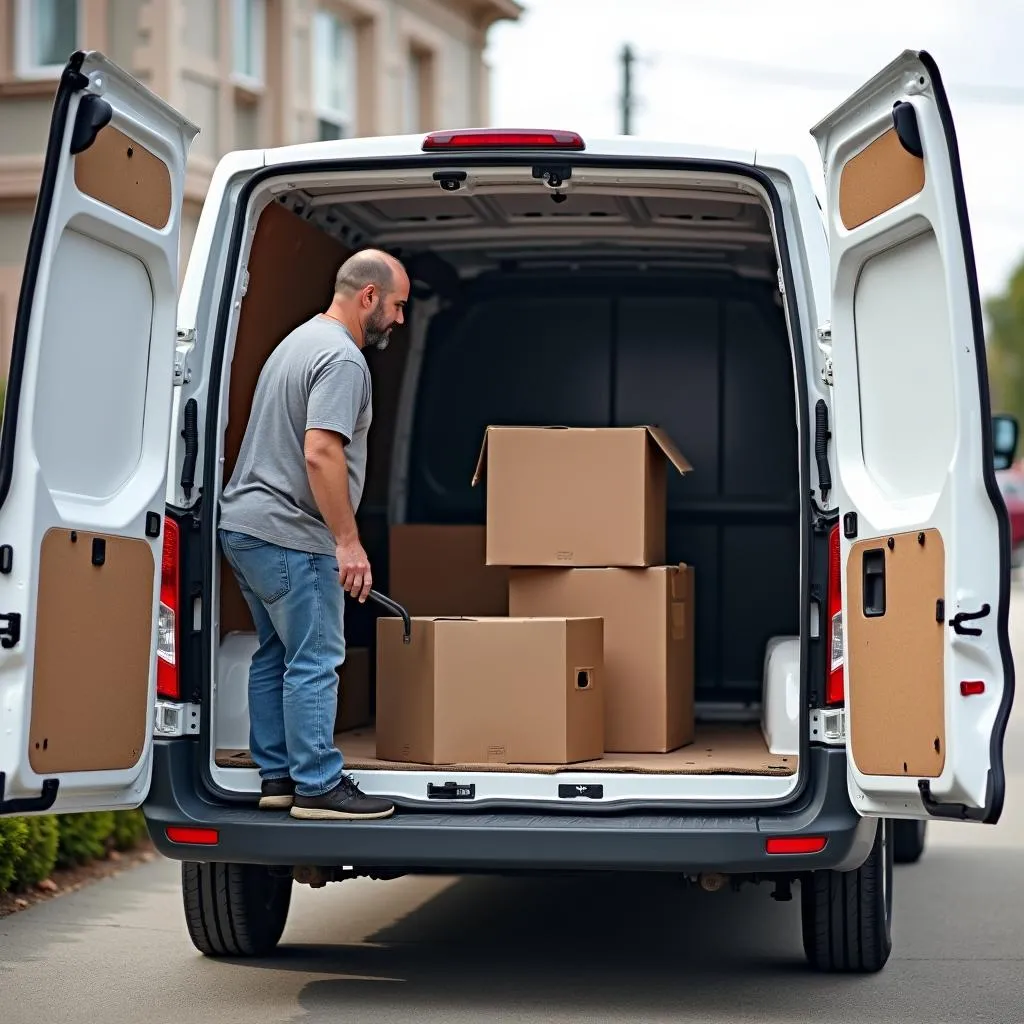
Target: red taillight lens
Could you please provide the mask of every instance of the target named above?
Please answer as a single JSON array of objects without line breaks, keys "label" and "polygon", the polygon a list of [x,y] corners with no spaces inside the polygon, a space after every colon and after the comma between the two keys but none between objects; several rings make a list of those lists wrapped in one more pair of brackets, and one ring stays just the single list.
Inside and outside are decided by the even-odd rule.
[{"label": "red taillight lens", "polygon": [[434,132],[426,135],[421,148],[426,151],[460,149],[564,149],[580,151],[586,148],[581,136],[574,132],[551,130],[530,130],[464,129],[462,130]]},{"label": "red taillight lens", "polygon": [[828,589],[827,603],[828,670],[826,684],[826,703],[831,706],[844,704],[845,696],[844,656],[844,633],[842,607],[840,541],[839,526],[837,525],[831,530],[829,538]]},{"label": "red taillight lens", "polygon": [[792,837],[775,837],[767,839],[765,845],[766,853],[773,855],[788,854],[813,854],[821,852],[827,844],[827,838],[820,836],[796,836]]},{"label": "red taillight lens", "polygon": [[217,829],[179,826],[168,826],[165,831],[167,838],[174,843],[194,845],[216,845],[219,841],[219,833]]},{"label": "red taillight lens", "polygon": [[157,673],[157,697],[175,700],[180,699],[181,693],[178,660],[178,642],[180,610],[179,533],[177,524],[168,517],[164,517],[164,525],[159,614],[158,622]]}]

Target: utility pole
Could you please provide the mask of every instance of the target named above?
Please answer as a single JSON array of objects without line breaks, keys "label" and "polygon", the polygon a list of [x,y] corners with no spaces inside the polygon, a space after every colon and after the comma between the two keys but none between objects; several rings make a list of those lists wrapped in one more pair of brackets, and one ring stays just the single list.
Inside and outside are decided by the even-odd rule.
[{"label": "utility pole", "polygon": [[628,43],[623,46],[620,57],[622,65],[621,125],[623,135],[632,135],[632,115],[634,103],[632,73],[633,65],[636,59],[633,49]]}]

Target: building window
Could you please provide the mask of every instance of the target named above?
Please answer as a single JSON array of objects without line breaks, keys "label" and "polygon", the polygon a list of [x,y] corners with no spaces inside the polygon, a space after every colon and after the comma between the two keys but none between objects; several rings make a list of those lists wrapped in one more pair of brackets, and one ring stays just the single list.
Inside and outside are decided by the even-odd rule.
[{"label": "building window", "polygon": [[243,82],[262,84],[265,72],[264,61],[266,38],[266,0],[233,0],[233,73],[235,78]]},{"label": "building window", "polygon": [[403,105],[403,126],[406,134],[417,134],[431,130],[434,126],[434,71],[435,57],[432,51],[415,45],[409,48],[405,68],[404,96]]},{"label": "building window", "polygon": [[420,51],[412,48],[408,53],[405,72],[404,112],[404,131],[408,134],[414,134],[423,131],[422,112],[424,93],[424,80],[426,72],[426,56]]},{"label": "building window", "polygon": [[77,49],[80,30],[79,0],[18,0],[16,11],[16,68],[19,75],[30,77],[47,77],[60,74],[70,55]]},{"label": "building window", "polygon": [[357,70],[357,52],[354,26],[333,12],[320,9],[316,14],[313,33],[314,95],[315,114],[317,119],[317,137],[321,141],[351,137],[354,133],[354,118]]}]

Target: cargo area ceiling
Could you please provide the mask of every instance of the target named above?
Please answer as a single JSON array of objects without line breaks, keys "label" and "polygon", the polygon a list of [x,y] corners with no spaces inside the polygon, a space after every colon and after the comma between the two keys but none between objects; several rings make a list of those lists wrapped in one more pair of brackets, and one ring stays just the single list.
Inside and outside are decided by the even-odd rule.
[{"label": "cargo area ceiling", "polygon": [[574,186],[556,198],[544,183],[501,191],[490,188],[473,194],[443,192],[433,181],[429,185],[350,193],[343,198],[327,187],[312,187],[280,196],[276,201],[353,247],[372,244],[400,255],[432,250],[467,274],[513,262],[526,269],[577,262],[590,267],[606,265],[695,266],[721,268],[744,276],[771,279],[777,269],[768,214],[757,195],[677,187],[647,187],[610,193],[606,187]]}]

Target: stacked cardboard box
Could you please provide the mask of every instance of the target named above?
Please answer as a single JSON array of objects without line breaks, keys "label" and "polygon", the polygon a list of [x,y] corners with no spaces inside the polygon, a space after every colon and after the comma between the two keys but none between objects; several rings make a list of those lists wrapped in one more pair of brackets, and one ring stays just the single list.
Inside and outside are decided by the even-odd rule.
[{"label": "stacked cardboard box", "polygon": [[391,538],[391,595],[415,615],[412,644],[403,645],[400,621],[378,620],[377,757],[424,763],[563,763],[600,758],[604,752],[667,752],[693,740],[693,577],[689,566],[665,566],[667,465],[684,474],[691,466],[664,433],[652,427],[590,429],[493,427],[486,431],[473,483],[486,477],[486,527],[395,527]]}]

